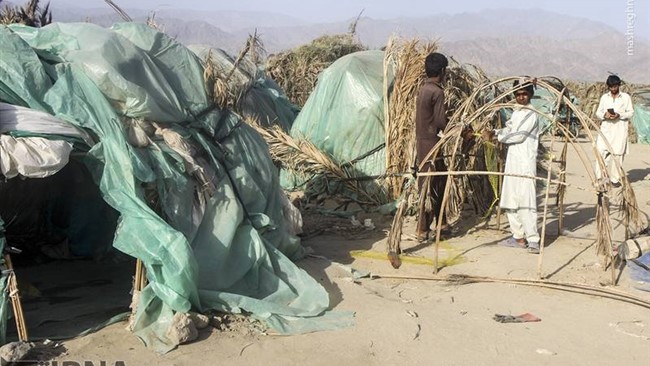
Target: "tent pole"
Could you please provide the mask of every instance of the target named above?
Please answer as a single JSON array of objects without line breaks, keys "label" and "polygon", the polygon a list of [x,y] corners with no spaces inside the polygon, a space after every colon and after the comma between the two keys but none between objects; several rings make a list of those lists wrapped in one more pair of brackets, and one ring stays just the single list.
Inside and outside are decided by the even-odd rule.
[{"label": "tent pole", "polygon": [[10,255],[5,252],[4,259],[9,273],[7,281],[7,284],[12,305],[19,340],[23,342],[28,342],[28,334],[23,310],[19,294],[19,291],[17,283],[16,275],[14,271]]},{"label": "tent pole", "polygon": [[[558,236],[562,235],[564,224],[564,199],[566,191],[566,186],[560,185],[558,186],[557,205],[559,210],[558,225]],[[565,136],[564,145],[561,155],[560,165],[559,180],[564,183],[566,182],[567,150],[568,152],[568,136]]]}]

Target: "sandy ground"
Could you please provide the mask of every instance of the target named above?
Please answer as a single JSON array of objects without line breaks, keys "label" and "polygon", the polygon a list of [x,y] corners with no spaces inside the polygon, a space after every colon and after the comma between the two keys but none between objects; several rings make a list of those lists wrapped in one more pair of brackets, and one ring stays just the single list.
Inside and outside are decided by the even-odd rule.
[{"label": "sandy ground", "polygon": [[[330,229],[304,241],[320,258],[308,258],[297,263],[329,290],[333,311],[355,311],[355,325],[346,329],[293,336],[262,335],[244,321],[225,332],[210,328],[201,332],[200,340],[160,356],[145,348],[137,338],[124,330],[124,324],[117,324],[85,337],[65,342],[68,351],[56,360],[107,360],[109,365],[120,359],[127,365],[375,365],[569,365],[650,365],[650,309],[605,298],[519,285],[490,283],[459,285],[409,279],[364,279],[354,282],[340,264],[382,275],[431,276],[432,245],[419,245],[407,235],[414,232],[414,221],[407,221],[402,246],[411,257],[396,271],[385,258],[386,234],[390,224],[389,217],[363,216],[372,218],[377,228],[371,231],[350,229],[350,221],[345,219],[317,218]],[[595,253],[595,197],[593,193],[569,188],[566,202],[565,235],[557,236],[557,208],[550,206],[542,268],[543,276],[551,280],[600,286],[610,281],[610,273],[603,270],[602,261]],[[457,235],[441,243],[441,259],[461,256],[440,272],[444,275],[452,273],[510,278],[533,279],[537,277],[538,257],[520,249],[499,247],[496,243],[507,236],[507,231],[497,229],[494,220],[486,227],[467,211]],[[644,178],[650,174],[650,145],[634,145],[624,165],[634,186],[639,204],[644,212],[650,213],[650,180]],[[569,152],[568,183],[585,186],[587,174],[576,154]],[[529,312],[543,320],[533,323],[503,324],[491,319],[495,313],[516,315]],[[650,300],[650,293],[636,290],[623,271],[617,289]],[[616,208],[612,212],[616,240],[623,239],[621,219]],[[506,220],[503,216],[500,226],[505,230]]]}]

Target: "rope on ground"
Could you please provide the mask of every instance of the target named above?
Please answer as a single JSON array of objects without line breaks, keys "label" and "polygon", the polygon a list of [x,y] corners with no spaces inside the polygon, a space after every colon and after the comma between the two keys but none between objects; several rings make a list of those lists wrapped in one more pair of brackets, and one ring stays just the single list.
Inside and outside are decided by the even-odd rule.
[{"label": "rope on ground", "polygon": [[370,279],[395,279],[432,281],[447,282],[454,285],[462,285],[474,283],[500,283],[515,284],[524,286],[539,287],[593,296],[606,298],[628,303],[650,309],[650,301],[641,298],[622,291],[606,288],[598,287],[582,284],[570,283],[542,280],[514,279],[488,277],[484,276],[473,276],[469,275],[453,274],[445,276],[427,276],[395,275],[371,274]]}]

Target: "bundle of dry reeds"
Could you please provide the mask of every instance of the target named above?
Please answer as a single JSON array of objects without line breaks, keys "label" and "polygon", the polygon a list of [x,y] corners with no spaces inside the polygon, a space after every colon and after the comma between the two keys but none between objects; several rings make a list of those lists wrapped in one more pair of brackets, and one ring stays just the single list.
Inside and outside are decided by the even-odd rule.
[{"label": "bundle of dry reeds", "polygon": [[296,105],[302,107],[315,87],[319,74],[336,60],[348,54],[368,49],[356,40],[353,32],[336,35],[325,35],[314,40],[309,44],[300,46],[292,50],[269,56],[266,69],[271,78],[283,89],[291,102]]},{"label": "bundle of dry reeds", "polygon": [[[415,110],[417,95],[420,87],[426,76],[424,72],[424,61],[427,55],[437,49],[437,45],[433,42],[422,43],[416,39],[401,41],[391,37],[385,50],[384,67],[385,81],[389,72],[394,72],[394,79],[390,95],[384,95],[385,121],[384,121],[386,145],[386,173],[390,174],[409,171],[415,162]],[[393,198],[399,198],[403,184],[401,178],[388,178],[386,183]],[[385,86],[384,94],[388,92]]]}]

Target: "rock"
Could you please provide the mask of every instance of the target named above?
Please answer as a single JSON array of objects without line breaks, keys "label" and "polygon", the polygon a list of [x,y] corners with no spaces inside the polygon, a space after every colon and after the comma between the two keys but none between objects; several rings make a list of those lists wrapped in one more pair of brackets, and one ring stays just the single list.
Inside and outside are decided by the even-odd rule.
[{"label": "rock", "polygon": [[205,315],[197,313],[192,312],[191,314],[190,312],[190,318],[198,330],[206,328],[209,324],[210,323],[210,319]]},{"label": "rock", "polygon": [[0,347],[0,357],[2,365],[8,364],[22,360],[30,351],[34,347],[33,343],[22,342],[18,341],[19,342],[14,342],[8,343]]},{"label": "rock", "polygon": [[179,312],[175,314],[173,318],[170,326],[167,331],[166,336],[173,342],[177,344],[182,344],[190,342],[196,340],[198,337],[198,331],[194,323],[188,314]]},{"label": "rock", "polygon": [[221,329],[221,327],[223,324],[223,317],[214,315],[210,317],[210,325],[215,328],[217,329]]}]

